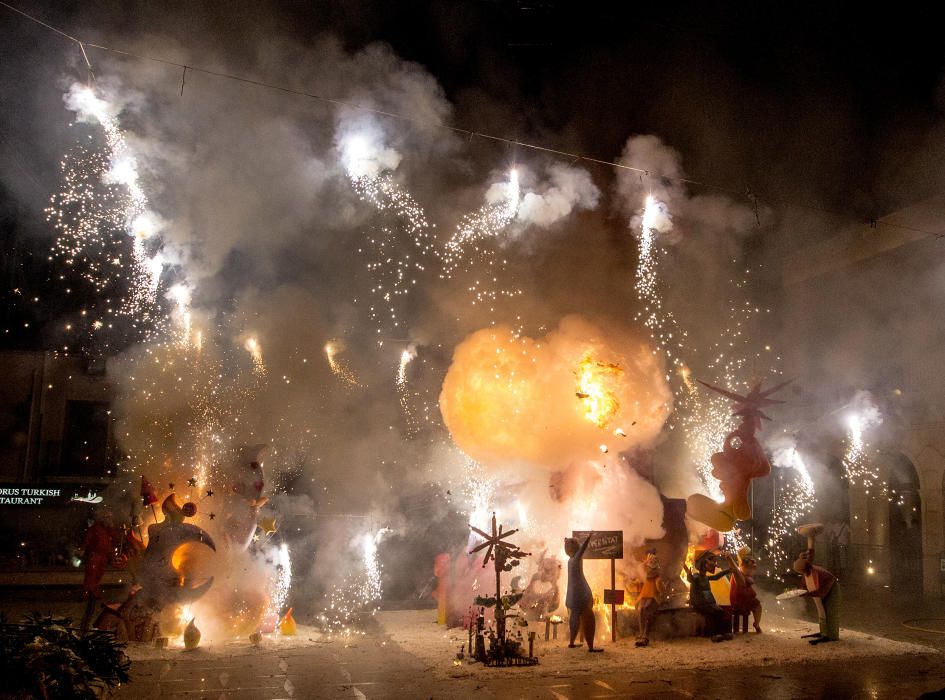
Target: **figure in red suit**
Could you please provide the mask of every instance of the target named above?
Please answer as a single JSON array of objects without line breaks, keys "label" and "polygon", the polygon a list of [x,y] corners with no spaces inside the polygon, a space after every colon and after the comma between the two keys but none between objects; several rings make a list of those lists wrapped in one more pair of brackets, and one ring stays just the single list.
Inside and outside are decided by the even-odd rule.
[{"label": "figure in red suit", "polygon": [[102,520],[95,520],[90,517],[88,521],[89,525],[83,540],[83,553],[82,558],[85,568],[85,574],[83,584],[83,598],[87,599],[87,604],[81,627],[83,631],[87,630],[96,602],[102,599],[101,582],[106,568],[114,553],[114,547],[111,530],[109,526],[110,516],[106,514]]}]

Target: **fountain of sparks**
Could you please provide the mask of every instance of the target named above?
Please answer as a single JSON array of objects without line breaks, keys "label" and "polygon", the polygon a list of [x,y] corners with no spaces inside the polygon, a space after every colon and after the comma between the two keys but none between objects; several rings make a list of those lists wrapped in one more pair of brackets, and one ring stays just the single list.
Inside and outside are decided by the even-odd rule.
[{"label": "fountain of sparks", "polygon": [[456,491],[458,498],[458,510],[467,514],[468,520],[472,522],[483,522],[496,508],[496,497],[499,484],[498,479],[485,473],[483,467],[473,459],[464,454],[460,453],[463,464],[462,469],[462,480]]},{"label": "fountain of sparks", "polygon": [[270,580],[269,603],[263,619],[280,617],[286,603],[291,586],[292,577],[290,553],[287,544],[283,542],[276,549],[273,557],[276,568],[276,575]]},{"label": "fountain of sparks", "polygon": [[381,565],[378,558],[378,546],[385,535],[392,531],[387,528],[381,528],[376,531],[364,533],[356,538],[354,545],[358,550],[360,566],[354,567],[346,574],[340,585],[332,587],[328,601],[328,605],[319,616],[320,622],[328,631],[346,634],[365,633],[354,628],[358,616],[365,613],[373,616],[379,610],[378,606],[382,593]]},{"label": "fountain of sparks", "polygon": [[129,318],[132,326],[145,339],[163,322],[157,303],[157,293],[165,262],[160,252],[148,252],[157,247],[155,240],[160,228],[160,220],[148,207],[148,199],[140,183],[137,160],[124,138],[112,106],[100,98],[89,87],[74,85],[66,97],[67,106],[75,112],[80,120],[98,124],[104,132],[104,147],[78,146],[62,160],[63,188],[53,196],[45,214],[58,233],[51,252],[69,268],[74,270],[100,295],[104,295],[104,309],[95,309],[90,320],[92,332],[113,324],[110,317],[121,316]]}]

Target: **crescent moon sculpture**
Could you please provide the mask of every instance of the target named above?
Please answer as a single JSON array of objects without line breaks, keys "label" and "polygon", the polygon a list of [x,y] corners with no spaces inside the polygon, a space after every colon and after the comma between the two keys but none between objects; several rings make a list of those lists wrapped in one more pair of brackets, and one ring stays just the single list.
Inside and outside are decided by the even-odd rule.
[{"label": "crescent moon sculpture", "polygon": [[204,595],[213,583],[213,576],[198,586],[190,586],[173,567],[172,560],[175,551],[184,544],[191,543],[203,544],[216,552],[216,545],[208,533],[196,525],[185,523],[176,523],[166,521],[148,528],[149,541],[140,561],[138,578],[142,585],[141,597],[151,608],[160,609],[170,604],[184,605],[194,602]]}]

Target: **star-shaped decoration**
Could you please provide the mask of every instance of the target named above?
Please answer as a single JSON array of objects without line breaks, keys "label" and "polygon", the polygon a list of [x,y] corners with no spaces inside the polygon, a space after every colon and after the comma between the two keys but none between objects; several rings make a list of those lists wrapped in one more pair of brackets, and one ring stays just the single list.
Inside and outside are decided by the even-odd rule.
[{"label": "star-shaped decoration", "polygon": [[791,380],[783,382],[771,388],[762,390],[762,384],[760,380],[755,383],[747,394],[743,395],[714,386],[702,381],[698,380],[700,384],[726,397],[735,402],[735,410],[732,415],[741,416],[744,424],[751,426],[752,430],[761,430],[761,420],[772,420],[761,409],[766,406],[784,403],[785,402],[767,398],[789,384]]},{"label": "star-shaped decoration", "polygon": [[[486,540],[468,552],[472,554],[487,548],[482,567],[484,568],[491,559],[504,560],[508,554],[519,555],[526,555],[518,551],[518,546],[503,540],[519,530],[514,529],[503,532],[503,525],[497,525],[494,512],[491,519],[492,531],[491,535],[471,525],[470,529]],[[506,550],[500,553],[496,550]]]},{"label": "star-shaped decoration", "polygon": [[208,489],[206,492],[206,497],[210,497],[213,496],[213,492],[212,489]]},{"label": "star-shaped decoration", "polygon": [[192,488],[197,486],[197,478],[195,477],[191,477],[187,482],[188,486]]},{"label": "star-shaped decoration", "polygon": [[211,512],[209,514],[210,521],[211,520],[215,519],[215,513]]}]

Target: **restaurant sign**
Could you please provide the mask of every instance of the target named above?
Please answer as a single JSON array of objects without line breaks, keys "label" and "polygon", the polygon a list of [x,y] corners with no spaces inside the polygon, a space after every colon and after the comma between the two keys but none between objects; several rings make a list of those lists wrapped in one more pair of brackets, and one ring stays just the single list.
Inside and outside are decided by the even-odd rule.
[{"label": "restaurant sign", "polygon": [[13,484],[0,484],[0,506],[63,506],[73,504],[95,505],[103,502],[103,497],[94,489],[79,485],[31,484],[15,483]]}]

